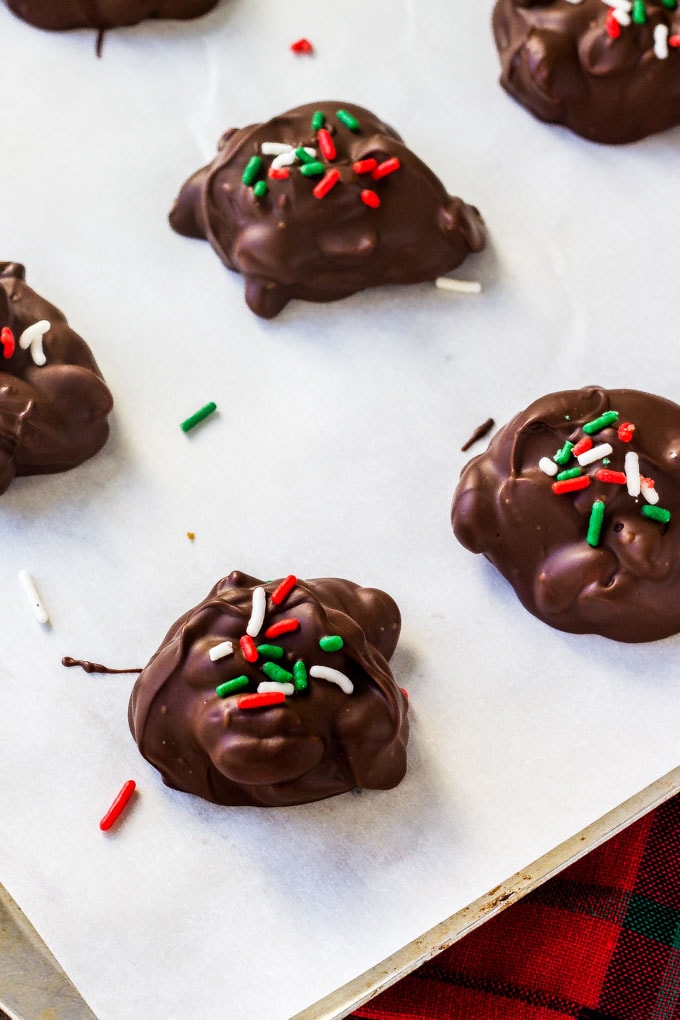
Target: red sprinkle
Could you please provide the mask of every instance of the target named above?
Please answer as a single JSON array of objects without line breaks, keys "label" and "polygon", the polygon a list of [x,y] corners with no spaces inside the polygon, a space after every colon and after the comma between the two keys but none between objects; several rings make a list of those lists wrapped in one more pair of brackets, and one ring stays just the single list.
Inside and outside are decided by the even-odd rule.
[{"label": "red sprinkle", "polygon": [[674,48],[680,47],[680,34],[673,34],[668,37],[668,45]]},{"label": "red sprinkle", "polygon": [[369,158],[364,160],[356,161],[353,165],[353,172],[359,175],[372,172],[378,165],[377,160],[373,158]]},{"label": "red sprinkle", "polygon": [[340,178],[339,170],[335,168],[329,170],[313,189],[313,193],[316,198],[321,199],[335,186]]},{"label": "red sprinkle", "polygon": [[365,189],[361,191],[361,199],[364,204],[371,208],[378,208],[381,203],[379,196],[373,191],[369,189]]},{"label": "red sprinkle", "polygon": [[405,688],[400,688],[400,689],[407,701],[409,700],[409,696],[408,692]]},{"label": "red sprinkle", "polygon": [[295,618],[288,618],[271,625],[265,632],[265,637],[271,639],[297,630],[300,626],[299,620]]},{"label": "red sprinkle", "polygon": [[289,169],[285,167],[276,168],[271,165],[268,171],[268,176],[270,179],[281,180],[285,180],[290,177],[290,173]]},{"label": "red sprinkle", "polygon": [[243,696],[237,700],[237,707],[241,709],[255,709],[285,702],[286,698],[285,694],[278,692],[271,692],[269,693],[256,693]]},{"label": "red sprinkle", "polygon": [[644,484],[650,488],[655,489],[655,480],[647,477],[641,476],[641,483]]},{"label": "red sprinkle", "polygon": [[13,333],[9,326],[4,326],[0,332],[0,344],[2,344],[3,350],[3,355],[5,359],[11,358],[15,349],[15,339]]},{"label": "red sprinkle", "polygon": [[629,442],[632,440],[635,429],[635,425],[627,422],[624,422],[618,427],[617,434],[620,441],[625,442]]},{"label": "red sprinkle", "polygon": [[253,638],[246,634],[240,638],[240,645],[243,656],[249,662],[256,662],[258,658],[258,652]]},{"label": "red sprinkle", "polygon": [[552,489],[555,494],[562,494],[584,489],[590,485],[590,478],[587,474],[571,479],[563,480],[552,484]]},{"label": "red sprinkle", "polygon": [[313,47],[310,41],[305,38],[302,38],[291,44],[290,48],[294,53],[311,54],[313,51]]},{"label": "red sprinkle", "polygon": [[593,447],[593,441],[589,436],[584,437],[576,443],[571,452],[572,456],[577,457],[589,450]]},{"label": "red sprinkle", "polygon": [[286,577],[278,586],[271,595],[272,604],[277,605],[282,604],[296,585],[297,583],[297,578],[291,574]]},{"label": "red sprinkle", "polygon": [[123,786],[108,810],[99,823],[101,831],[105,831],[111,828],[120,816],[126,807],[136,788],[136,784],[134,780],[128,780]]},{"label": "red sprinkle", "polygon": [[614,9],[610,8],[606,18],[606,28],[609,36],[613,39],[617,39],[620,37],[622,29],[620,24],[614,15]]},{"label": "red sprinkle", "polygon": [[394,172],[400,169],[401,165],[399,159],[395,157],[392,157],[377,165],[372,172],[371,176],[375,181]]},{"label": "red sprinkle", "polygon": [[625,473],[606,469],[598,469],[595,473],[596,479],[604,483],[626,484],[627,480]]},{"label": "red sprinkle", "polygon": [[329,131],[325,128],[320,128],[317,133],[317,139],[322,153],[325,159],[331,161],[335,159],[337,154],[335,144]]}]

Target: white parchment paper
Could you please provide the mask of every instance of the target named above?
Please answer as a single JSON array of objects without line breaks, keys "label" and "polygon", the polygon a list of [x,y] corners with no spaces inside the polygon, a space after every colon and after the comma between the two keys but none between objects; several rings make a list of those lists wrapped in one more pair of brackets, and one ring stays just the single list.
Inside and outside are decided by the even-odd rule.
[{"label": "white parchment paper", "polygon": [[[639,387],[680,400],[677,298],[677,131],[622,149],[603,149],[535,121],[500,91],[487,4],[448,0],[345,0],[341,3],[224,0],[210,16],[190,24],[149,24],[108,34],[98,61],[93,33],[48,34],[29,28],[0,5],[0,257],[26,263],[29,283],[61,308],[91,345],[116,399],[111,442],[98,457],[70,474],[18,480],[0,500],[0,820],[0,875],[101,1020],[288,1017],[385,957],[678,764],[680,638],[631,647],[554,632],[527,614],[490,566],[457,546],[449,526],[449,502],[465,456],[458,448],[487,416],[503,422],[544,391],[586,384]],[[173,620],[234,567],[265,577],[339,575],[390,591],[403,610],[403,635],[392,665],[413,706],[409,774],[399,788],[285,810],[221,809],[167,789],[138,754],[125,721],[130,677],[92,676],[60,666],[64,654],[126,667],[145,664]],[[272,323],[258,320],[245,308],[241,278],[226,271],[207,245],[173,235],[165,219],[179,184],[211,156],[220,133],[317,98],[361,102],[392,123],[455,193],[480,206],[490,228],[491,246],[456,275],[484,283],[480,297],[447,295],[428,285],[381,289],[329,305],[294,303]],[[97,822],[124,780],[135,778],[139,792],[120,826],[104,836]],[[31,570],[51,617],[50,629],[33,620],[15,578],[21,568]],[[219,412],[187,437],[178,422],[210,399]],[[315,43],[314,57],[295,57],[288,45],[303,34]]]}]

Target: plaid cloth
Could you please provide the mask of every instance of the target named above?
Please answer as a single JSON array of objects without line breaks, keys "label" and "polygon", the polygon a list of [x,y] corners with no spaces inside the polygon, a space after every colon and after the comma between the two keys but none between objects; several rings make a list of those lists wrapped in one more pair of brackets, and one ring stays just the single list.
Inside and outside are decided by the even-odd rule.
[{"label": "plaid cloth", "polygon": [[449,948],[354,1013],[355,1020],[680,1020],[680,794]]}]

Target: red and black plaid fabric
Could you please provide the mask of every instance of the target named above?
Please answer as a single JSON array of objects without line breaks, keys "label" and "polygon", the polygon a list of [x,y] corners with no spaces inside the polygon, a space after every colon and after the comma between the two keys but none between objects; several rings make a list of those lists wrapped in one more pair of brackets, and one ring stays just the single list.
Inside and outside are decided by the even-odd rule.
[{"label": "red and black plaid fabric", "polygon": [[680,794],[415,971],[353,1014],[354,1020],[680,1020]]}]

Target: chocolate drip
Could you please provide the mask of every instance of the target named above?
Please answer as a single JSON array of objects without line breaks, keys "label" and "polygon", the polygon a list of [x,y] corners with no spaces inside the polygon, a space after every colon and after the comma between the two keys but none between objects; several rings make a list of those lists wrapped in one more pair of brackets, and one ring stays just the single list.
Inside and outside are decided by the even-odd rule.
[{"label": "chocolate drip", "polygon": [[70,667],[78,666],[88,673],[115,674],[123,674],[142,673],[142,668],[117,669],[108,667],[104,665],[86,660],[76,659],[69,656],[64,656],[61,661],[63,666]]}]

